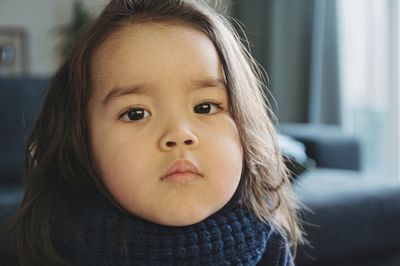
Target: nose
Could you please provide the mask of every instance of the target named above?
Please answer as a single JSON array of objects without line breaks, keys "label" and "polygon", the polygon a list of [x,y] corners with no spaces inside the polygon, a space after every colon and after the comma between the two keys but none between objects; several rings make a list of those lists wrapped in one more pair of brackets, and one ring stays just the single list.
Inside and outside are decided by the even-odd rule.
[{"label": "nose", "polygon": [[167,151],[178,148],[187,149],[192,149],[198,146],[199,141],[197,136],[195,135],[193,131],[188,128],[184,128],[181,126],[176,125],[172,128],[168,129],[164,136],[160,139],[160,142],[161,150],[166,151]]}]

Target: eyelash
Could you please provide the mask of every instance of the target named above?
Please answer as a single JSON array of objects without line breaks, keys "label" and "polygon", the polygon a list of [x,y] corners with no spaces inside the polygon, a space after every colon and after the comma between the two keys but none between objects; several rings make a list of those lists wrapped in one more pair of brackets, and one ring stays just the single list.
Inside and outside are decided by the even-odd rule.
[{"label": "eyelash", "polygon": [[[207,113],[204,115],[209,115],[217,113],[222,110],[224,109],[223,104],[219,102],[211,101],[207,100],[196,105],[193,109],[197,107],[198,106],[206,104],[211,104],[209,105],[214,106],[218,109],[216,112],[212,113]],[[119,119],[122,120],[123,120],[124,116],[128,114],[129,112],[137,110],[143,110],[148,113],[151,113],[140,107],[132,107],[134,108],[130,108],[119,115]],[[140,119],[136,120],[132,120],[128,119],[124,121],[132,123],[143,121],[142,120],[146,118],[147,117]],[[203,113],[198,113],[201,114]]]},{"label": "eyelash", "polygon": [[[223,110],[223,104],[219,102],[207,100],[205,101],[204,101],[196,105],[193,109],[198,106],[202,105],[207,104],[213,105],[218,109],[217,112],[214,113],[216,113],[221,110]],[[213,114],[212,112],[211,114]]]}]

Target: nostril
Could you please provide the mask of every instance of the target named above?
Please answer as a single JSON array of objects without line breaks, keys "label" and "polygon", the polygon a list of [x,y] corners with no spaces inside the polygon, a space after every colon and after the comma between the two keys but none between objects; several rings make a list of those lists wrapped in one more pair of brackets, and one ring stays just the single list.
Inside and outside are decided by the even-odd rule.
[{"label": "nostril", "polygon": [[193,143],[193,140],[187,140],[186,139],[185,144],[190,145]]},{"label": "nostril", "polygon": [[[166,144],[167,147],[172,147],[177,146],[177,143],[174,141],[167,141]],[[185,143],[183,144],[187,145],[191,145],[195,142],[194,141],[190,139],[183,142]]]},{"label": "nostril", "polygon": [[175,142],[171,141],[169,141],[165,144],[169,147],[171,147],[175,146]]}]

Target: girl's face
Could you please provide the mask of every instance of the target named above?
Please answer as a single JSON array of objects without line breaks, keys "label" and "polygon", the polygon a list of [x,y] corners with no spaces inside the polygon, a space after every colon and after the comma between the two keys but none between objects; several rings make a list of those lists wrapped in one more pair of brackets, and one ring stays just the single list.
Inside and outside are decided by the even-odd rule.
[{"label": "girl's face", "polygon": [[[98,48],[92,61],[93,90],[88,109],[92,152],[95,164],[105,185],[117,201],[130,212],[140,217],[159,224],[174,226],[190,225],[201,221],[220,209],[230,200],[238,186],[242,169],[242,150],[236,125],[229,111],[229,101],[222,68],[217,52],[213,44],[205,34],[191,26],[174,23],[160,23],[152,22],[130,25],[115,33]],[[165,178],[168,170],[181,172]],[[187,168],[191,163],[197,170]]]}]

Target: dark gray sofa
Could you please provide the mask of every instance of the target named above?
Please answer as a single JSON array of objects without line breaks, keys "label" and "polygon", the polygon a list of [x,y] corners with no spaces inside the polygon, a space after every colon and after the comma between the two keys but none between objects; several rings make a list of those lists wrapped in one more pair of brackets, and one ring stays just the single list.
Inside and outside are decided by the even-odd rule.
[{"label": "dark gray sofa", "polygon": [[[385,181],[382,176],[371,179],[364,177],[360,171],[359,143],[353,138],[345,135],[331,127],[316,128],[309,125],[292,125],[281,125],[280,131],[296,138],[304,143],[309,157],[315,160],[317,168],[306,172],[296,179],[295,190],[304,203],[312,212],[303,211],[302,216],[306,223],[305,228],[312,247],[300,247],[296,263],[301,266],[307,265],[376,265],[383,266],[400,265],[400,190],[399,186]],[[2,122],[0,134],[0,265],[16,265],[15,249],[11,240],[4,235],[5,221],[17,209],[23,194],[23,190],[19,179],[24,147],[30,129],[34,121],[49,83],[48,78],[26,78],[10,79],[0,78],[0,118]]]},{"label": "dark gray sofa", "polygon": [[296,179],[294,188],[296,193],[304,204],[310,211],[302,211],[302,217],[305,222],[305,230],[312,247],[300,247],[296,263],[301,266],[319,265],[324,266],[336,265],[345,266],[400,266],[400,185],[398,181],[384,176],[367,177],[361,170],[360,145],[355,137],[344,134],[338,127],[325,125],[295,124],[285,124],[280,126],[280,132],[291,136],[305,144],[306,154],[316,162],[316,168],[305,172]]},{"label": "dark gray sofa", "polygon": [[17,265],[14,245],[10,238],[4,235],[4,231],[6,227],[5,223],[7,219],[18,207],[23,195],[23,190],[20,178],[23,157],[25,145],[31,128],[34,122],[47,89],[49,82],[49,78],[0,78],[0,119],[1,123],[0,138],[0,265],[4,266],[13,265]]}]

